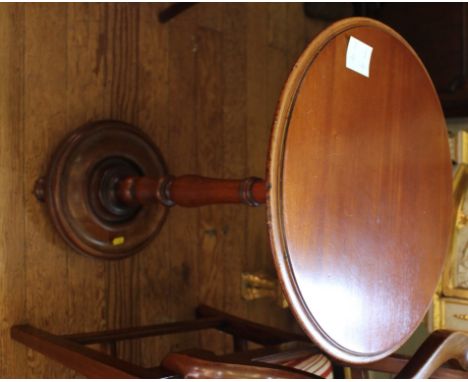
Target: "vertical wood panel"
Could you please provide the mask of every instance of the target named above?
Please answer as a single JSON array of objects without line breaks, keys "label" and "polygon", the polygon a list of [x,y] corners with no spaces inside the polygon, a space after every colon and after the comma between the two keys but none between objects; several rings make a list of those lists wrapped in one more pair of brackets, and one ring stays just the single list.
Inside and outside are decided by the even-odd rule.
[{"label": "vertical wood panel", "polygon": [[[296,62],[302,52],[309,42],[304,38],[306,29],[305,22],[306,24],[307,18],[303,14],[303,6],[296,3],[288,3],[286,11],[285,20],[286,29],[285,34],[285,46],[281,50],[286,53],[285,57],[289,66]],[[292,65],[288,70],[292,69]]]},{"label": "vertical wood panel", "polygon": [[268,37],[267,43],[269,46],[284,50],[286,51],[291,42],[288,39],[288,12],[290,4],[286,3],[279,3],[274,7],[268,7],[264,6],[263,11],[267,19],[267,29]]},{"label": "vertical wood panel", "polygon": [[[68,256],[71,252],[56,232],[50,229],[49,223],[45,206],[37,202],[32,192],[35,180],[44,173],[49,162],[52,151],[67,130],[66,100],[67,90],[67,33],[67,5],[58,6],[47,4],[29,4],[26,8],[25,85],[25,180],[26,236],[25,242],[26,247],[27,316],[25,319],[34,325],[57,332],[68,331],[69,314],[68,309],[69,295],[68,291],[67,262]],[[45,375],[52,377],[73,375],[67,369],[39,355],[35,352],[28,351],[28,376]]]},{"label": "vertical wood panel", "polygon": [[[197,146],[195,122],[195,71],[196,33],[198,9],[196,5],[168,23],[169,44],[168,103],[167,107],[169,136],[169,151],[164,153],[172,174],[184,174],[197,173]],[[169,230],[169,236],[171,245],[170,254],[170,280],[168,293],[171,300],[170,312],[173,320],[187,319],[193,316],[193,304],[199,302],[199,286],[197,256],[199,249],[197,240],[198,230],[198,209],[187,209],[176,207],[171,209],[165,228]],[[171,348],[176,351],[186,346],[193,347],[199,346],[198,335],[193,333],[182,335],[174,336]],[[190,241],[186,240],[187,236],[195,239]]]},{"label": "vertical wood panel", "polygon": [[[223,153],[224,169],[224,177],[229,178],[239,178],[252,175],[247,172],[247,153],[246,142],[247,138],[246,103],[245,94],[247,86],[246,73],[246,42],[247,10],[244,4],[224,4],[224,11],[222,58],[224,69],[223,137],[224,145]],[[225,206],[224,211],[224,232],[223,259],[225,266],[225,275],[230,277],[224,277],[224,309],[228,311],[243,317],[247,317],[247,303],[241,297],[240,274],[246,270],[247,259],[245,229],[248,215],[253,208],[245,206]]]},{"label": "vertical wood panel", "polygon": [[221,3],[209,3],[197,3],[199,17],[197,22],[198,26],[202,28],[206,28],[215,31],[222,32],[224,28],[224,24],[223,17],[230,18],[230,14],[225,12],[225,4]]},{"label": "vertical wood panel", "polygon": [[[197,45],[196,55],[195,90],[196,109],[195,120],[197,147],[197,165],[199,173],[205,176],[221,178],[224,172],[223,159],[224,140],[223,131],[223,93],[224,89],[223,64],[221,55],[222,47],[222,33],[208,28],[200,27],[197,31],[196,39]],[[223,216],[224,208],[220,206],[207,206],[199,209],[199,233],[198,237],[199,245],[198,253],[200,282],[200,300],[215,307],[223,308],[224,296],[223,282],[225,273],[224,264],[223,241],[224,241]],[[209,333],[201,336],[202,345],[209,343],[217,351],[224,349],[224,337],[218,336],[214,337]]]},{"label": "vertical wood panel", "polygon": [[[140,57],[138,102],[139,106],[138,125],[148,133],[164,155],[170,152],[169,140],[168,89],[169,49],[168,39],[169,35],[167,26],[158,23],[156,10],[154,4],[140,4],[140,31],[139,48],[142,53]],[[170,267],[170,255],[169,228],[166,224],[153,242],[143,252],[138,254],[140,265],[139,281],[140,297],[140,321],[146,324],[171,322],[171,309],[172,303],[169,292],[172,274],[168,271]],[[166,336],[143,340],[141,363],[146,366],[156,365],[161,361],[162,357],[170,351],[170,339]]]},{"label": "vertical wood panel", "polygon": [[24,189],[24,178],[23,174],[24,164],[23,154],[24,149],[24,5],[8,5],[2,4],[0,8],[0,84],[0,141],[1,145],[0,154],[0,178],[4,185],[0,189],[0,348],[0,376],[9,377],[26,377],[26,349],[18,343],[11,342],[9,338],[9,329],[11,324],[24,321],[26,313],[25,252]]},{"label": "vertical wood panel", "polygon": [[[104,112],[107,118],[122,120],[135,125],[138,121],[138,89],[139,37],[139,8],[137,4],[127,4],[107,3],[104,10],[103,29],[104,38],[103,69],[105,74],[104,101]],[[107,316],[108,326],[115,328],[137,325],[139,321],[140,293],[139,286],[139,256],[132,257],[113,262],[107,262]],[[138,361],[141,357],[141,347],[139,341],[124,341],[117,344],[118,356],[129,361]]]},{"label": "vertical wood panel", "polygon": [[[267,110],[270,110],[269,117],[268,126],[272,125],[278,99],[278,94],[280,94],[282,87],[287,78],[291,64],[286,53],[282,50],[273,46],[268,46],[266,50],[267,62],[265,70],[268,80],[266,86],[266,91],[270,96],[265,99]],[[257,314],[256,319],[272,326],[287,328],[290,316],[289,312],[277,306],[276,302],[271,300],[263,300],[256,303]],[[267,241],[266,249],[258,259],[260,263],[260,269],[267,274],[275,277],[275,271],[270,247]],[[270,311],[272,314],[265,316],[264,311]],[[287,34],[287,28],[283,31]],[[265,239],[268,241],[268,235]]]},{"label": "vertical wood panel", "polygon": [[[266,68],[275,63],[268,63],[268,46],[269,42],[268,23],[268,7],[264,4],[252,4],[247,5],[248,10],[247,25],[247,81],[246,100],[247,108],[246,112],[247,124],[247,170],[249,174],[261,177],[265,176],[267,149],[274,109],[268,106],[272,96],[268,92],[270,78],[268,78]],[[247,216],[246,243],[246,271],[252,272],[265,271],[265,265],[272,264],[267,261],[268,251],[268,243],[266,223],[266,211],[264,206],[250,210]],[[248,305],[249,318],[256,320],[262,319],[264,307],[267,302],[261,300]]]},{"label": "vertical wood panel", "polygon": [[[71,130],[85,123],[102,118],[104,106],[104,72],[101,60],[104,47],[100,22],[103,12],[103,6],[87,4],[76,3],[68,5],[67,62],[67,130]],[[105,329],[107,325],[106,308],[106,269],[104,261],[85,256],[78,256],[74,253],[70,253],[68,257],[68,265],[69,329],[75,332],[80,331]]]}]

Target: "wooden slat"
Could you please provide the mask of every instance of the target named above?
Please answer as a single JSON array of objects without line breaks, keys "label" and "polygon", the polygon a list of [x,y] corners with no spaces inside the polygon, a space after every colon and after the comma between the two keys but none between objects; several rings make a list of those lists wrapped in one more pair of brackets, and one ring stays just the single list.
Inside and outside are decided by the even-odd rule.
[{"label": "wooden slat", "polygon": [[288,65],[291,67],[288,69],[292,69],[292,64],[296,62],[298,58],[310,41],[305,38],[306,30],[306,24],[309,19],[304,14],[304,5],[299,3],[288,3],[285,19],[286,29],[286,39],[285,50],[287,53]]},{"label": "wooden slat", "polygon": [[[274,46],[269,45],[266,49],[266,65],[264,69],[266,73],[267,81],[265,85],[265,91],[268,96],[265,99],[267,113],[266,118],[267,134],[268,138],[264,138],[269,142],[270,131],[276,110],[278,99],[278,94],[280,94],[282,87],[288,76],[294,61],[289,58],[287,52]],[[249,317],[274,327],[286,328],[291,326],[291,316],[289,310],[285,310],[281,308],[273,301],[264,300],[262,305],[257,305],[258,312],[256,317]],[[272,253],[269,244],[269,238],[266,236],[266,248],[259,260],[260,264],[260,270],[269,275],[276,275],[272,257]],[[283,28],[281,37],[284,41],[288,39],[288,28]],[[269,310],[275,313],[265,317],[264,310]]]},{"label": "wooden slat", "polygon": [[288,47],[291,42],[288,38],[288,17],[289,3],[279,3],[274,7],[264,7],[264,11],[267,16],[267,45],[280,50],[287,51]]},{"label": "wooden slat", "polygon": [[[265,4],[248,4],[246,56],[247,54],[247,82],[246,99],[247,137],[246,141],[247,153],[247,170],[249,174],[261,177],[265,176],[267,154],[271,128],[281,87],[280,82],[287,78],[289,67],[287,63],[287,54],[275,46],[284,45],[288,36],[283,36],[287,28],[277,25],[281,14],[276,11],[277,7],[270,7]],[[248,212],[247,218],[246,241],[246,272],[262,272],[271,275],[275,274],[266,227],[266,211],[264,206]],[[248,305],[249,319],[280,327],[288,326],[289,313],[280,309],[273,300],[263,299]],[[264,311],[268,311],[272,314],[264,315]]]},{"label": "wooden slat", "polygon": [[[68,303],[70,296],[68,292],[67,259],[71,251],[51,226],[45,206],[37,201],[32,193],[35,180],[44,174],[53,151],[60,140],[67,131],[67,40],[67,5],[59,7],[52,4],[29,4],[25,9],[25,31],[26,35],[25,48],[25,98],[24,113],[25,133],[24,158],[26,226],[25,245],[25,263],[27,291],[26,315],[23,320],[43,328],[63,331],[67,331],[69,319]],[[29,353],[26,367],[29,377],[40,375],[50,377],[68,377],[72,375],[66,368],[34,353]]]},{"label": "wooden slat", "polygon": [[159,336],[176,333],[180,333],[206,329],[220,327],[224,324],[224,320],[222,318],[214,317],[208,317],[210,318],[163,324],[159,324],[113,330],[71,334],[62,337],[83,344],[89,344],[113,341],[120,341],[128,339],[133,339],[151,336]]},{"label": "wooden slat", "polygon": [[[139,48],[140,54],[138,72],[138,125],[150,136],[165,158],[170,151],[169,138],[169,130],[170,116],[167,111],[169,90],[168,84],[169,64],[169,29],[167,24],[161,24],[155,20],[155,14],[167,5],[159,3],[157,10],[154,4],[142,3],[140,7],[139,26]],[[140,304],[139,308],[141,324],[150,324],[158,322],[170,322],[172,301],[168,291],[173,273],[169,272],[171,261],[169,226],[166,224],[152,243],[145,250],[138,254],[139,266],[139,282]],[[141,364],[147,366],[159,364],[163,356],[170,351],[170,338],[161,337],[159,338],[149,338],[142,341]]]},{"label": "wooden slat", "polygon": [[[139,22],[140,12],[137,4],[113,4],[109,3],[104,5],[104,13],[101,20],[102,36],[105,45],[102,61],[104,76],[104,114],[106,118],[117,119],[136,124],[138,120],[138,104]],[[131,326],[139,324],[140,293],[139,282],[139,256],[134,256],[120,261],[106,263],[107,281],[107,321],[110,328]],[[134,342],[123,342],[118,344],[117,349],[118,355],[128,361],[137,361],[141,358],[140,343]]]},{"label": "wooden slat", "polygon": [[26,377],[26,348],[10,341],[8,333],[10,324],[23,321],[26,313],[25,253],[24,170],[24,55],[25,33],[24,6],[11,4],[7,5],[3,4],[0,7],[0,92],[0,178],[3,183],[0,189],[0,253],[0,355],[0,377]]},{"label": "wooden slat", "polygon": [[[91,121],[104,118],[104,94],[105,64],[103,59],[107,45],[103,37],[100,21],[104,13],[104,6],[81,3],[76,3],[68,5],[67,52],[67,120],[66,127],[68,131]],[[67,288],[69,311],[69,330],[73,331],[84,330],[101,330],[107,327],[106,303],[107,287],[106,262],[71,252],[68,256],[67,268],[68,284]]]},{"label": "wooden slat", "polygon": [[[268,64],[267,50],[268,40],[268,7],[264,4],[252,4],[247,4],[246,54],[248,58],[255,57],[255,59],[247,59],[246,74],[247,84],[246,95],[246,149],[247,171],[250,175],[264,177],[265,172],[267,149],[272,117],[271,112],[268,108],[267,100],[270,96],[267,91],[269,80],[265,69]],[[270,261],[266,223],[266,208],[262,206],[248,211],[245,235],[246,240],[244,253],[247,272],[265,272],[265,261]],[[263,310],[273,304],[269,301],[259,300],[248,305],[248,318],[256,320],[261,319]],[[267,267],[272,268],[271,261]]]},{"label": "wooden slat", "polygon": [[[169,132],[169,150],[164,154],[171,172],[178,175],[190,173],[197,173],[197,148],[195,121],[196,106],[194,97],[195,75],[195,52],[196,48],[195,35],[197,24],[198,5],[177,16],[164,26],[168,27],[169,41],[168,103],[166,112],[168,117],[167,128]],[[169,229],[170,251],[170,265],[168,269],[170,276],[169,285],[163,286],[170,299],[170,305],[169,310],[172,320],[180,320],[187,319],[193,316],[193,306],[199,301],[199,292],[198,265],[197,260],[199,249],[197,238],[199,209],[186,209],[177,207],[170,210],[165,229]],[[173,336],[171,350],[177,350],[189,347],[199,347],[198,334]],[[193,240],[186,240],[189,236]]]},{"label": "wooden slat", "polygon": [[232,334],[238,334],[240,338],[242,338],[264,345],[273,345],[291,341],[298,341],[309,342],[308,337],[303,334],[296,334],[280,329],[255,322],[226,313],[205,305],[200,305],[197,309],[197,315],[200,317],[217,317],[225,319],[225,325],[219,330]]},{"label": "wooden slat", "polygon": [[[224,72],[223,138],[224,145],[223,149],[224,177],[235,179],[252,175],[247,172],[247,154],[246,143],[247,133],[245,92],[247,87],[246,72],[246,38],[247,10],[244,4],[224,4],[224,11],[222,57]],[[222,229],[224,234],[223,253],[223,259],[228,277],[224,277],[224,310],[240,316],[247,316],[247,303],[243,301],[241,295],[240,275],[246,268],[246,256],[244,248],[246,244],[245,229],[247,216],[253,208],[242,206],[225,206],[224,211],[224,224]]]},{"label": "wooden slat", "polygon": [[44,331],[27,325],[13,327],[11,332],[12,338],[26,345],[30,348],[45,355],[50,359],[55,360],[89,378],[131,378],[148,376],[144,369],[133,365],[121,360],[115,359],[108,356],[103,353],[90,349]]},{"label": "wooden slat", "polygon": [[215,31],[222,32],[224,28],[224,22],[223,18],[227,16],[224,10],[225,9],[224,4],[220,2],[216,3],[205,3],[201,2],[196,5],[198,14],[199,15],[197,23],[199,27],[209,29]]},{"label": "wooden slat", "polygon": [[237,363],[225,362],[220,362],[216,356],[194,356],[178,353],[170,353],[163,361],[163,367],[187,379],[213,379],[211,378],[222,379],[230,378],[239,379],[257,379],[278,378],[282,379],[309,378],[319,378],[319,377],[301,370],[290,367],[256,362]]},{"label": "wooden slat", "polygon": [[[197,167],[200,174],[210,177],[223,177],[223,97],[224,93],[223,64],[221,59],[222,39],[222,33],[203,27],[198,27],[196,34],[196,46],[195,95],[196,109],[194,122],[196,130],[197,152]],[[224,208],[216,205],[199,208],[199,214],[197,243],[198,251],[198,265],[200,281],[200,300],[214,306],[223,307],[224,297],[224,260],[223,245],[224,235],[223,228],[224,222],[223,218]],[[224,337],[210,333],[200,333],[201,347],[207,347],[216,351],[224,350]],[[212,14],[213,19],[218,16],[215,10]]]}]

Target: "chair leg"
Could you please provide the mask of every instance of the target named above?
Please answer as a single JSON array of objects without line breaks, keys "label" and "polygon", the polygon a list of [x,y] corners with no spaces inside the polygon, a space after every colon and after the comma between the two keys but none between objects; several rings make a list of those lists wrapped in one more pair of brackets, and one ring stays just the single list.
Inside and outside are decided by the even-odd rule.
[{"label": "chair leg", "polygon": [[23,344],[32,349],[37,351],[50,358],[55,360],[85,376],[91,378],[120,378],[151,377],[155,378],[162,377],[155,369],[150,373],[145,369],[122,360],[114,358],[93,349],[87,348],[70,340],[27,325],[13,326],[11,332],[11,338]]},{"label": "chair leg", "polygon": [[176,17],[178,15],[186,10],[196,4],[197,3],[176,3],[169,6],[163,10],[159,13],[158,18],[161,23],[165,23]]},{"label": "chair leg", "polygon": [[214,317],[218,317],[224,319],[225,325],[218,329],[220,330],[236,336],[265,346],[281,344],[281,343],[293,341],[303,341],[310,342],[309,338],[303,334],[297,334],[260,324],[234,316],[206,305],[199,305],[196,310],[197,317],[203,318]]},{"label": "chair leg", "polygon": [[83,344],[89,344],[105,342],[112,342],[140,338],[186,332],[212,328],[217,328],[223,326],[224,320],[219,317],[208,317],[208,318],[170,323],[151,325],[113,330],[82,333],[77,333],[64,336],[64,338]]},{"label": "chair leg", "polygon": [[[236,317],[207,306],[202,305],[197,308],[198,319],[173,323],[152,325],[122,329],[83,333],[78,333],[60,336],[28,325],[15,326],[11,328],[11,338],[55,360],[87,377],[98,378],[120,378],[141,377],[158,378],[170,376],[168,371],[160,368],[144,368],[116,358],[116,342],[124,340],[207,329],[216,329],[232,335],[236,352],[246,352],[248,340],[265,346],[282,344],[293,341],[309,341],[306,336],[287,332]],[[107,345],[107,352],[101,352],[85,346],[99,343]],[[111,354],[106,354],[109,349]]]}]

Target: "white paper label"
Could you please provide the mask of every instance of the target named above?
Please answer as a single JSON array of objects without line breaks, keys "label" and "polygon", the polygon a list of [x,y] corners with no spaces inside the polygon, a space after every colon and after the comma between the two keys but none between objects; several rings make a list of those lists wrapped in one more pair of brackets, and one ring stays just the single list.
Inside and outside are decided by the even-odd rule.
[{"label": "white paper label", "polygon": [[346,55],[346,67],[364,76],[369,77],[369,70],[370,64],[373,48],[359,40],[351,36],[348,45]]}]

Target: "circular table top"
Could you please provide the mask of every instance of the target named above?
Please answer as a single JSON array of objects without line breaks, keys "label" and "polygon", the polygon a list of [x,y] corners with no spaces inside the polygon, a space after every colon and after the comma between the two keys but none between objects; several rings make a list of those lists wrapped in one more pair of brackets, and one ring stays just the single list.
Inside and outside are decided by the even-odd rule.
[{"label": "circular table top", "polygon": [[451,167],[445,122],[438,98],[428,73],[411,47],[394,31],[378,22],[363,18],[352,18],[335,23],[311,42],[297,62],[283,89],[272,134],[267,182],[270,188],[267,202],[270,234],[277,270],[294,314],[307,334],[330,355],[349,362],[364,363],[380,359],[398,349],[413,332],[424,317],[436,287],[448,246],[452,217]]}]

